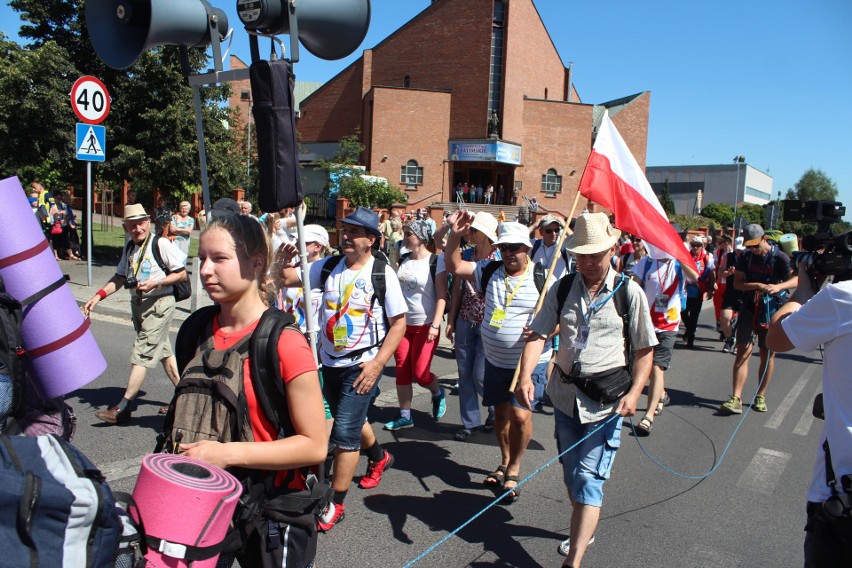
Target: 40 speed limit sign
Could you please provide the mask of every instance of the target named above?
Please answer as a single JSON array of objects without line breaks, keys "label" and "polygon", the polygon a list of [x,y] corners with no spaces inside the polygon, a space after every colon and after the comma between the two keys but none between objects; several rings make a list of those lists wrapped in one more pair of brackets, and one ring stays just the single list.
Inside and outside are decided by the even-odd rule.
[{"label": "40 speed limit sign", "polygon": [[108,115],[110,108],[110,97],[104,84],[98,79],[92,76],[82,76],[74,84],[71,91],[71,105],[76,115],[82,122],[90,124],[100,124]]}]

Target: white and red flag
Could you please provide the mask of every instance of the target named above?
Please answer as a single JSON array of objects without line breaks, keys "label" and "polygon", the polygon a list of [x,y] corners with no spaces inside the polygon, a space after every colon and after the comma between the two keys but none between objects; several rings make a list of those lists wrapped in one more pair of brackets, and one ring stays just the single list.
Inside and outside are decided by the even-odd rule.
[{"label": "white and red flag", "polygon": [[654,258],[672,257],[679,261],[689,276],[695,277],[694,262],[681,237],[674,229],[643,171],[605,111],[597,136],[579,185],[578,191],[586,198],[612,211],[618,228],[642,239],[650,256]]}]

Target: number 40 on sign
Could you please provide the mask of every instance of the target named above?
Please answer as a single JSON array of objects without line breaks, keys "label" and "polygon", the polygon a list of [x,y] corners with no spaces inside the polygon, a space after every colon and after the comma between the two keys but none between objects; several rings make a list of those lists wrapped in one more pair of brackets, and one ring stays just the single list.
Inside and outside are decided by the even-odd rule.
[{"label": "number 40 on sign", "polygon": [[71,91],[71,105],[78,118],[83,122],[89,124],[99,124],[105,120],[110,110],[110,100],[108,92],[104,84],[98,79],[92,76],[82,76],[74,84]]}]

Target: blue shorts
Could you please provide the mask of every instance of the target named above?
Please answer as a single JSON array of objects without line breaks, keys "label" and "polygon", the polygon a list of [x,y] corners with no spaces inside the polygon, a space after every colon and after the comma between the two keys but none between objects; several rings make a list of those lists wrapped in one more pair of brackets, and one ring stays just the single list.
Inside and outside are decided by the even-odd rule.
[{"label": "blue shorts", "polygon": [[330,408],[334,421],[330,439],[331,445],[342,450],[351,451],[359,450],[361,445],[361,429],[366,420],[368,409],[378,390],[379,379],[375,382],[371,390],[364,394],[358,394],[353,387],[353,383],[361,373],[362,369],[357,365],[347,367],[323,367],[323,394]]},{"label": "blue shorts", "polygon": [[[513,392],[509,392],[509,388],[514,377],[515,369],[500,368],[493,365],[485,358],[485,371],[482,401],[482,406],[493,406],[509,402],[516,407],[525,409],[516,399]],[[532,374],[533,383],[536,387],[536,399],[529,402],[532,408],[538,401],[538,397],[542,396],[546,382],[546,363],[538,363]]]},{"label": "blue shorts", "polygon": [[[591,506],[601,507],[603,496],[602,486],[609,477],[616,453],[620,445],[622,417],[608,422],[599,430],[560,458],[563,468],[564,483],[574,501]],[[555,427],[558,449],[560,454],[601,425],[601,421],[581,424],[579,418],[570,417],[558,409],[554,409]]]}]

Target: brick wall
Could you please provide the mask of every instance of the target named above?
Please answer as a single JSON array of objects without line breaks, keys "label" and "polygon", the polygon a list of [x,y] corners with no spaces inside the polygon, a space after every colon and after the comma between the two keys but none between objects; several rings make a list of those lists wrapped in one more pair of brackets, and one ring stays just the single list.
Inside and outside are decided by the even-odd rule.
[{"label": "brick wall", "polygon": [[625,141],[639,165],[644,172],[646,166],[648,131],[651,92],[646,91],[619,112],[611,117],[613,123]]},{"label": "brick wall", "polygon": [[362,124],[361,118],[363,59],[359,59],[349,66],[304,100],[299,107],[301,115],[297,121],[297,126],[302,142],[334,142],[355,133]]}]

